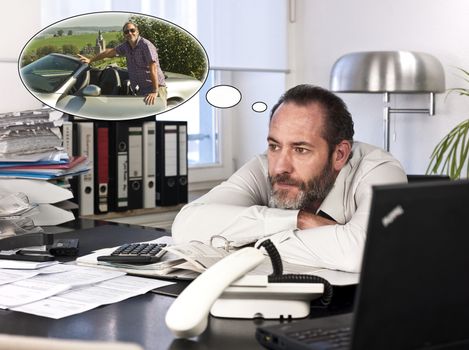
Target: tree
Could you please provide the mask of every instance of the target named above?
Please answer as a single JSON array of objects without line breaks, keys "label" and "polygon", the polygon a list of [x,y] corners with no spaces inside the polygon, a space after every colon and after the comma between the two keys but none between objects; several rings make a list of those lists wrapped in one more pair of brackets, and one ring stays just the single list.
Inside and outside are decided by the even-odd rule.
[{"label": "tree", "polygon": [[116,40],[112,40],[106,45],[108,49],[109,48],[114,48],[119,45],[119,42]]},{"label": "tree", "polygon": [[38,58],[35,50],[30,50],[32,51],[26,52],[24,53],[21,58],[21,67],[23,67],[34,61]]},{"label": "tree", "polygon": [[53,45],[47,45],[37,48],[36,53],[37,51],[37,58],[40,58],[47,55],[51,53],[60,53],[61,51],[57,46]]},{"label": "tree", "polygon": [[68,35],[69,36],[73,35],[73,31],[72,30],[68,30],[67,36]]},{"label": "tree", "polygon": [[208,64],[205,52],[201,45],[189,34],[181,29],[171,25],[164,21],[151,19],[146,17],[132,16],[130,20],[138,26],[141,36],[151,41],[157,46],[160,65],[163,70],[178,73],[186,74],[200,80],[204,79],[207,73],[207,68]]},{"label": "tree", "polygon": [[62,36],[64,32],[62,29],[59,29],[57,32],[58,36]]},{"label": "tree", "polygon": [[80,52],[79,51],[78,47],[72,44],[66,44],[62,45],[62,51],[64,54],[68,54],[75,55]]}]

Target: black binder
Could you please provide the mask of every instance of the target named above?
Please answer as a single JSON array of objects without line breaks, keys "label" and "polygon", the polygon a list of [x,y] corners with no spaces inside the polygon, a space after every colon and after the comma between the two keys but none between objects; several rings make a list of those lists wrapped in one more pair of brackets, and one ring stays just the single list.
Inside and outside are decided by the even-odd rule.
[{"label": "black binder", "polygon": [[188,159],[187,155],[188,151],[187,125],[187,122],[178,122],[178,186],[178,203],[188,203]]},{"label": "black binder", "polygon": [[124,211],[128,209],[128,125],[124,122],[110,122],[109,153],[109,180],[110,184],[109,188],[110,208],[111,211]]},{"label": "black binder", "polygon": [[160,206],[169,206],[187,202],[187,122],[173,121],[156,121],[156,128],[156,204]]}]

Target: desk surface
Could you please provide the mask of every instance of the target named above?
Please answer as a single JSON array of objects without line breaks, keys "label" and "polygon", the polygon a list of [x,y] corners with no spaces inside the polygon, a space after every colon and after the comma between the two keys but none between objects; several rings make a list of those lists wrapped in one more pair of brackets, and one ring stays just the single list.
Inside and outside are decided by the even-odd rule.
[{"label": "desk surface", "polygon": [[[0,333],[8,334],[37,336],[55,338],[121,341],[128,341],[141,344],[146,349],[212,349],[261,349],[254,337],[256,326],[261,324],[266,325],[279,323],[279,321],[263,321],[224,319],[210,317],[208,329],[200,336],[190,340],[175,339],[164,323],[165,313],[175,298],[169,296],[152,293],[148,293],[118,303],[107,305],[76,315],[57,320],[6,310],[0,310]],[[88,254],[94,249],[122,244],[128,242],[154,239],[165,234],[163,230],[149,229],[126,225],[117,225],[91,220],[77,220],[75,228],[85,228],[84,230],[59,233],[60,238],[80,238],[80,255]],[[311,311],[313,316],[321,316],[350,311],[355,288],[349,287],[336,288],[333,304],[327,310],[321,309]]]}]

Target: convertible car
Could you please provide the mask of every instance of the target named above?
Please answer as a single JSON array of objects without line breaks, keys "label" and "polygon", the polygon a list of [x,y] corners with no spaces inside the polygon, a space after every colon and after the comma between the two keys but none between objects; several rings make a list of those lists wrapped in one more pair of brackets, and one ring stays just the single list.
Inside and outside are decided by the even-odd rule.
[{"label": "convertible car", "polygon": [[157,98],[154,105],[145,105],[143,96],[137,96],[135,91],[131,88],[127,70],[116,66],[109,66],[104,69],[91,68],[75,57],[54,53],[43,57],[20,69],[22,81],[31,93],[44,103],[66,113],[87,118],[110,120],[134,119],[161,113],[174,107],[192,97],[202,87],[202,82],[198,80],[185,75],[175,73],[165,72],[168,95],[166,108],[162,99]]}]

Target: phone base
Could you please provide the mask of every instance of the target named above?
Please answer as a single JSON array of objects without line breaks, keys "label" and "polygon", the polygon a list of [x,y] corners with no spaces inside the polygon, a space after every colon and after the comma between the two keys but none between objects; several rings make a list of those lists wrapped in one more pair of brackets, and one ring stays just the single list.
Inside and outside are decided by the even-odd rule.
[{"label": "phone base", "polygon": [[262,300],[254,299],[229,299],[219,298],[209,311],[212,316],[223,318],[252,319],[260,318],[267,319],[289,319],[304,318],[308,316],[310,312],[310,300],[282,300],[266,299]]},{"label": "phone base", "polygon": [[[238,280],[235,286],[228,287],[213,305],[210,311],[212,316],[226,318],[252,319],[257,318],[272,319],[293,318],[303,318],[308,316],[310,312],[310,302],[315,299],[319,298],[323,294],[324,286],[320,283],[268,283],[255,285],[246,279]],[[242,287],[243,281],[247,284]]]}]

